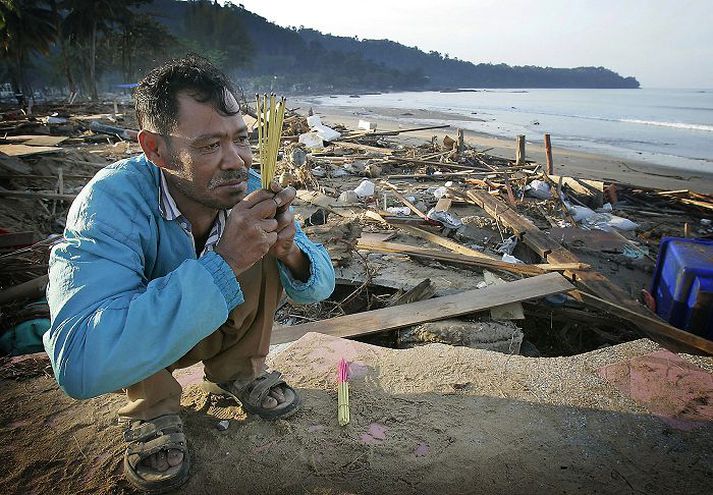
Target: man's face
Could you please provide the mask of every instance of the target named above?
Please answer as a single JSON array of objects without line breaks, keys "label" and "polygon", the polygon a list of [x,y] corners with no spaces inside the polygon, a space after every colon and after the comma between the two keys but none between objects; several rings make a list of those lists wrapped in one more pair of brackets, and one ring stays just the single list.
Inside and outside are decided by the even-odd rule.
[{"label": "man's face", "polygon": [[[171,169],[165,169],[171,184],[188,200],[212,209],[222,209],[231,208],[246,196],[248,171],[252,163],[252,155],[245,123],[239,114],[228,116],[220,114],[210,103],[200,103],[186,93],[181,93],[177,96],[179,112],[177,129],[167,138],[167,145],[171,155]],[[237,102],[231,94],[226,92],[227,107],[234,110],[239,108]]]}]

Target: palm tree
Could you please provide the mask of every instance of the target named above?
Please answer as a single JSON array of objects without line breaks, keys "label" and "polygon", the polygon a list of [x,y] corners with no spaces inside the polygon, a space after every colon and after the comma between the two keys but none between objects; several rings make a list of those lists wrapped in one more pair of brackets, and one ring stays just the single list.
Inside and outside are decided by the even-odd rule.
[{"label": "palm tree", "polygon": [[141,3],[145,3],[149,0],[65,0],[62,5],[68,12],[65,21],[65,30],[69,35],[71,41],[89,46],[89,81],[92,100],[98,98],[96,79],[96,68],[97,38],[100,32],[110,32],[117,22],[133,15],[130,7]]},{"label": "palm tree", "polygon": [[29,83],[25,77],[25,69],[29,56],[35,53],[48,54],[56,37],[55,13],[47,7],[47,2],[36,0],[0,0],[0,52],[8,63],[10,71],[11,83],[16,94],[19,104],[24,106],[26,102],[26,94],[32,94]]}]

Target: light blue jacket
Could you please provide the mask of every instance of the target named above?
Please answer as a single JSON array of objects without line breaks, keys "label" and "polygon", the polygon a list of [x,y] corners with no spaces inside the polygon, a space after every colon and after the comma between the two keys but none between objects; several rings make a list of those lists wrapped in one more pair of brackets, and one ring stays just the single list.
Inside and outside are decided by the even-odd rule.
[{"label": "light blue jacket", "polygon": [[[159,212],[159,169],[142,155],[117,162],[101,170],[83,189],[70,208],[63,240],[51,252],[47,295],[51,312],[51,327],[44,337],[44,344],[52,363],[56,379],[63,390],[74,398],[88,398],[125,388],[174,363],[226,321],[230,311],[245,300],[232,270],[220,255],[210,251],[197,260],[192,240],[176,221],[165,220]],[[310,260],[310,275],[307,282],[297,281],[280,262],[280,278],[288,296],[297,303],[308,303],[326,299],[334,289],[335,275],[329,256],[323,246],[311,242],[299,228],[294,241]],[[260,187],[259,175],[251,170],[249,181],[250,192]]]}]

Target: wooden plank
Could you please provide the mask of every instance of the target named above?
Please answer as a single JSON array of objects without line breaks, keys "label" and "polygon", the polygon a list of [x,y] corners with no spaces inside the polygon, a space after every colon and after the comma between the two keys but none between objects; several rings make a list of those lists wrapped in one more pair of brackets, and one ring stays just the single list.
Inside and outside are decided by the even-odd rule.
[{"label": "wooden plank", "polygon": [[465,265],[504,271],[525,275],[536,275],[552,271],[576,270],[588,268],[588,265],[580,264],[574,265],[570,264],[562,265],[540,264],[536,265],[508,263],[504,261],[473,257],[455,253],[440,252],[435,250],[398,243],[372,241],[360,239],[357,245],[358,249],[401,254],[416,257]]},{"label": "wooden plank", "polygon": [[483,191],[471,191],[466,192],[467,197],[483,209],[490,215],[509,227],[519,236],[520,240],[539,255],[544,258],[553,250],[561,247],[558,243],[552,240],[541,231],[534,223],[522,216],[512,208],[496,198]]},{"label": "wooden plank", "polygon": [[434,208],[435,212],[444,212],[449,210],[452,204],[453,199],[446,197],[441,197],[438,201]]},{"label": "wooden plank", "polygon": [[583,297],[584,301],[597,307],[614,313],[619,317],[628,320],[643,330],[653,338],[657,337],[661,338],[669,344],[673,343],[679,346],[679,352],[684,351],[688,352],[695,351],[713,355],[713,341],[709,340],[679,329],[658,318],[652,312],[649,316],[641,310],[633,311],[629,308],[595,296],[586,292],[580,291],[576,291]]},{"label": "wooden plank", "polygon": [[500,285],[467,291],[461,293],[398,306],[391,307],[287,327],[282,327],[272,333],[271,345],[294,341],[310,332],[317,332],[344,338],[370,334],[482,311],[495,306],[539,298],[554,294],[572,290],[573,286],[560,274],[551,273]]},{"label": "wooden plank", "polygon": [[17,136],[8,136],[3,139],[10,142],[15,142],[30,146],[56,146],[70,138],[66,136],[36,135],[21,135]]},{"label": "wooden plank", "polygon": [[363,137],[390,136],[394,136],[403,133],[416,131],[436,129],[449,128],[450,126],[448,123],[443,125],[437,125],[417,127],[393,130],[382,131],[374,132],[366,132],[343,137],[342,141],[357,139]]},{"label": "wooden plank", "polygon": [[435,234],[414,226],[409,225],[397,224],[398,228],[410,234],[446,248],[453,252],[476,258],[497,261],[501,261],[500,259],[494,256],[486,254],[462,245],[452,240],[439,235]]},{"label": "wooden plank", "polygon": [[36,154],[59,152],[63,151],[63,149],[58,147],[32,146],[28,146],[23,144],[4,144],[0,146],[0,153],[4,153],[5,155],[18,157],[21,156],[28,156]]},{"label": "wooden plank", "polygon": [[395,151],[389,148],[382,148],[360,144],[341,141],[333,141],[329,144],[338,146],[342,148],[358,150],[358,151],[375,152],[387,155],[390,155]]}]

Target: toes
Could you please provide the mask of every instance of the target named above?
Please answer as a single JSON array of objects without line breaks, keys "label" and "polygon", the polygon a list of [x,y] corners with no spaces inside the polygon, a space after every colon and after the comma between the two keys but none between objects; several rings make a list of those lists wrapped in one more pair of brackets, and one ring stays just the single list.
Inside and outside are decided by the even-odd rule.
[{"label": "toes", "polygon": [[144,461],[146,465],[155,471],[158,471],[158,454],[154,454],[150,456]]},{"label": "toes", "polygon": [[176,449],[169,449],[167,456],[167,462],[171,467],[175,467],[183,462],[184,454],[180,450]]},{"label": "toes", "polygon": [[276,399],[277,403],[281,403],[285,401],[285,396],[284,391],[280,388],[276,388],[272,390],[271,389],[270,396]]},{"label": "toes", "polygon": [[271,409],[275,408],[278,404],[278,400],[271,396],[268,396],[263,399],[262,403],[262,407],[267,409]]},{"label": "toes", "polygon": [[169,466],[167,459],[167,455],[165,451],[160,451],[162,452],[157,453],[155,457],[156,457],[156,469],[161,472],[162,472],[167,470]]}]

